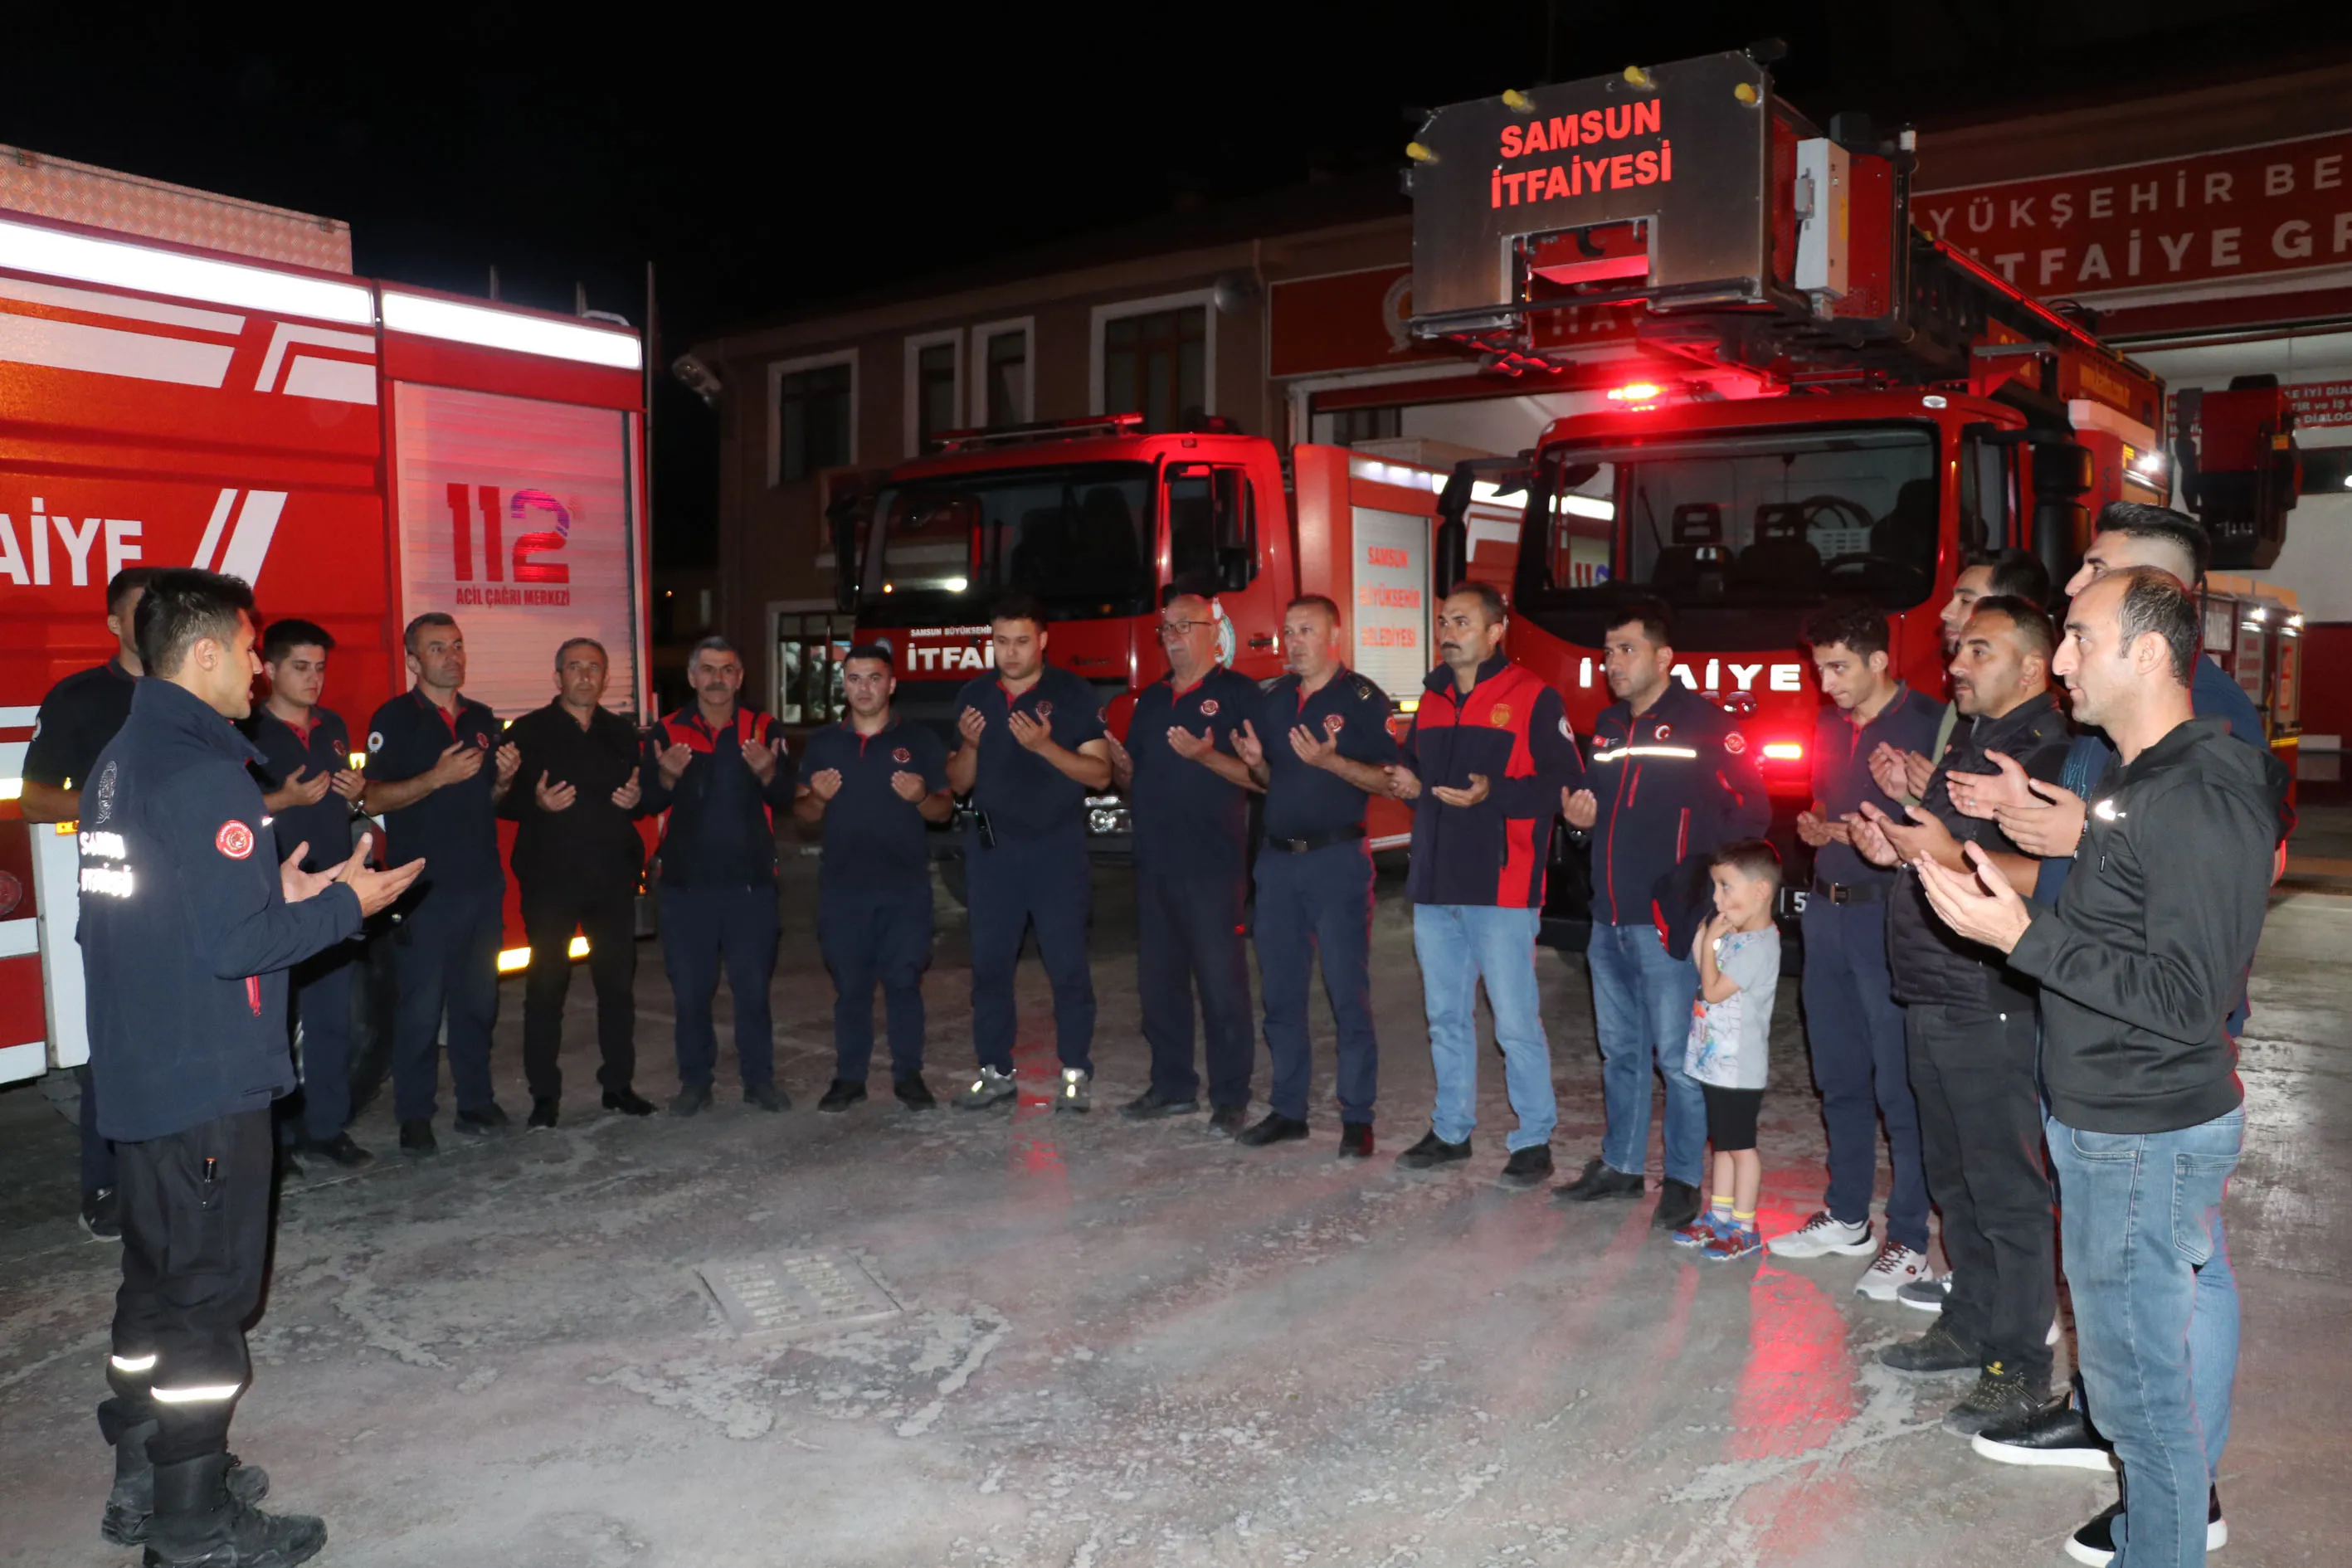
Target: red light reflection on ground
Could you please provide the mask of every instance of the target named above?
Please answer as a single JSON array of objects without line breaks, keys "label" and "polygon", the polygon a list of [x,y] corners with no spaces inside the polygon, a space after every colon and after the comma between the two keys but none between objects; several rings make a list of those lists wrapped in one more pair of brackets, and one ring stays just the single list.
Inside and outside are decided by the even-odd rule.
[{"label": "red light reflection on ground", "polygon": [[[1846,1344],[1846,1323],[1826,1290],[1810,1279],[1763,1266],[1749,1287],[1748,1353],[1731,1411],[1735,1430],[1727,1455],[1734,1461],[1786,1458],[1824,1447],[1855,1412],[1854,1367]],[[1806,1465],[1749,1489],[1739,1508],[1759,1530],[1766,1549],[1758,1560],[1801,1563],[1825,1542],[1824,1531],[1844,1514],[1836,1494],[1853,1483],[1832,1460],[1828,1470]]]}]

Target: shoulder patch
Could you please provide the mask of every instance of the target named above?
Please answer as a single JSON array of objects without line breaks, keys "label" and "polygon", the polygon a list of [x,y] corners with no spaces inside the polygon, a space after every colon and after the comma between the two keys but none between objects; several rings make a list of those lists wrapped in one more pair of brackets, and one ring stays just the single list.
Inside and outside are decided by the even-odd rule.
[{"label": "shoulder patch", "polygon": [[1356,697],[1360,701],[1371,700],[1375,690],[1370,681],[1359,676],[1356,679]]},{"label": "shoulder patch", "polygon": [[254,847],[254,836],[250,826],[239,820],[232,819],[224,823],[216,831],[214,842],[217,850],[226,858],[240,861],[249,858]]},{"label": "shoulder patch", "polygon": [[382,731],[372,731],[367,737],[367,750],[371,754],[381,752],[385,742]]},{"label": "shoulder patch", "polygon": [[1747,742],[1742,732],[1735,729],[1727,732],[1724,738],[1723,748],[1729,754],[1736,756],[1744,753]]},{"label": "shoulder patch", "polygon": [[1561,735],[1564,739],[1573,739],[1573,733],[1569,720],[1563,715],[1559,721],[1559,729]]}]

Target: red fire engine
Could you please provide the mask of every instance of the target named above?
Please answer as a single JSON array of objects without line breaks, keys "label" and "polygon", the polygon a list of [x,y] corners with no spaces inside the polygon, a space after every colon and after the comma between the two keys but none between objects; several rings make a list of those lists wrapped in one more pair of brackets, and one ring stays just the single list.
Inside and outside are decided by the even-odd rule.
[{"label": "red fire engine", "polygon": [[[42,697],[58,679],[112,656],[102,598],[110,574],[128,564],[205,566],[251,581],[264,614],[316,620],[337,638],[326,699],[360,736],[374,707],[408,685],[399,638],[407,617],[429,608],[451,611],[467,633],[470,694],[510,718],[551,698],[551,651],[566,636],[594,636],[611,651],[611,706],[647,712],[643,360],[640,336],[628,327],[467,300],[352,277],[325,221],[11,152],[0,189],[0,1083],[85,1060],[71,824],[27,825],[18,810],[23,757]],[[526,959],[511,904],[505,969]]]}]

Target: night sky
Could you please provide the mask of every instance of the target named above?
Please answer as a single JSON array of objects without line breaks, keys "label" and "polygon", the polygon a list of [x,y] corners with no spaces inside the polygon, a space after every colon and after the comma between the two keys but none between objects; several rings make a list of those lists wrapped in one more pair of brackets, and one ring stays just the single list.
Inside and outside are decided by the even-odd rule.
[{"label": "night sky", "polygon": [[[1792,47],[1779,74],[1783,93],[1819,119],[1840,108],[1932,123],[2052,99],[2129,97],[2208,77],[2352,53],[2352,5],[2181,0],[2089,5],[2050,0],[1901,0],[1886,5],[1360,3],[1339,5],[961,6],[938,13],[890,5],[750,7],[324,6],[229,25],[226,7],[16,9],[0,54],[0,142],[349,221],[362,274],[481,294],[495,265],[504,299],[568,310],[582,282],[591,305],[642,322],[644,262],[659,269],[665,360],[707,330],[1202,201],[1400,162],[1408,107],[1783,37]],[[657,553],[689,565],[709,548],[716,422],[667,380],[657,411]]]}]

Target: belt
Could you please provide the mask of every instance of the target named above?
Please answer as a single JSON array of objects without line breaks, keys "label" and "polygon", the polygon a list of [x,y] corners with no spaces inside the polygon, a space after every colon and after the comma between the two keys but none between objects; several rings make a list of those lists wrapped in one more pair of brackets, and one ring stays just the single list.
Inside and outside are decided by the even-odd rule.
[{"label": "belt", "polygon": [[1812,885],[1811,893],[1833,904],[1852,904],[1879,902],[1885,897],[1885,884],[1866,885],[1845,885],[1816,880]]},{"label": "belt", "polygon": [[1303,854],[1339,844],[1360,839],[1366,837],[1366,828],[1360,823],[1297,838],[1288,838],[1267,835],[1263,841],[1266,847],[1284,853]]}]

